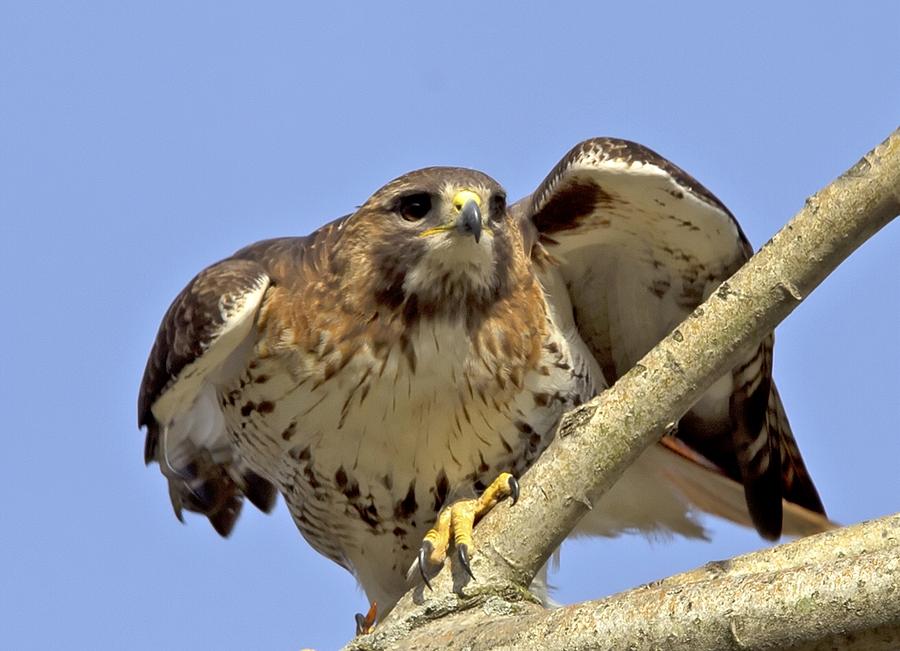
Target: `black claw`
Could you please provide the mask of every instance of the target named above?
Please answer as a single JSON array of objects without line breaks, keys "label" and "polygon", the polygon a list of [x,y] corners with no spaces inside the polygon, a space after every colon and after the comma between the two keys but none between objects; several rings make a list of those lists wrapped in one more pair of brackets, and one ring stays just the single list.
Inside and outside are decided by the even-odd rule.
[{"label": "black claw", "polygon": [[[426,564],[426,556],[430,554],[433,548],[430,542],[426,540],[422,544],[419,551],[417,563],[420,574],[425,584],[429,590],[433,590],[433,589],[427,576],[425,568]],[[426,552],[426,547],[428,548]]]},{"label": "black claw", "polygon": [[462,566],[473,581],[477,579],[472,572],[469,561],[468,554],[467,546],[464,544],[458,544],[457,547],[457,552],[459,560]]},{"label": "black claw", "polygon": [[355,615],[356,629],[356,637],[369,634],[373,631],[377,613],[377,602],[372,602],[369,609],[368,613],[364,615],[358,613]]},{"label": "black claw", "polygon": [[508,482],[509,487],[512,500],[511,505],[515,505],[519,499],[520,493],[520,489],[519,484],[517,480],[514,476],[510,476]]}]

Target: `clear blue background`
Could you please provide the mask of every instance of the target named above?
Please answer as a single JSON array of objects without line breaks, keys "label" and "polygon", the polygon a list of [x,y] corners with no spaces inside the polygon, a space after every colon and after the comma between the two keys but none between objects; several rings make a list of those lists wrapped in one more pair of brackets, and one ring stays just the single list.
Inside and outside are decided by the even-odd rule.
[{"label": "clear blue background", "polygon": [[[569,146],[591,135],[614,135],[644,142],[692,172],[732,208],[757,246],[766,240],[816,191],[888,135],[900,119],[900,4],[893,1],[857,3],[608,3],[454,2],[377,6],[373,3],[116,2],[3,2],[0,6],[0,259],[3,283],[0,359],[3,505],[0,511],[0,647],[7,649],[259,649],[336,648],[351,636],[354,614],[366,603],[349,574],[310,551],[281,505],[271,517],[247,508],[230,540],[221,540],[200,517],[177,524],[156,466],[145,470],[134,408],[140,376],[160,318],[173,296],[198,269],[253,240],[305,232],[352,209],[385,181],[414,168],[441,163],[481,168],[502,182],[513,198],[531,191]],[[796,433],[832,517],[846,524],[900,510],[898,419],[900,229],[892,224],[861,249],[780,327],[775,371]],[[764,545],[752,532],[712,522],[716,542],[581,541],[564,547],[556,597],[567,602],[598,596]]]}]

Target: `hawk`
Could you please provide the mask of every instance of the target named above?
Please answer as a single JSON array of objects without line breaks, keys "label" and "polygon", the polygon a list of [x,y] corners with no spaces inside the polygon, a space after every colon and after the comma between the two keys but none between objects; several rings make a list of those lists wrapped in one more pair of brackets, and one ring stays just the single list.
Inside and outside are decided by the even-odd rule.
[{"label": "hawk", "polygon": [[[472,521],[498,499],[517,491],[516,481],[551,442],[563,414],[609,387],[752,255],[751,247],[733,215],[711,192],[674,164],[639,143],[598,137],[574,146],[532,194],[509,206],[503,188],[488,175],[469,169],[436,166],[408,173],[379,189],[357,210],[307,235],[257,242],[200,272],[177,296],[163,318],[145,370],[139,396],[139,426],[146,427],[145,461],[159,463],[177,518],[186,510],[204,514],[222,537],[231,532],[245,499],[267,512],[281,493],[303,537],[319,552],[351,571],[382,612],[390,609],[409,586],[408,567],[442,561],[450,542],[450,505],[471,505],[454,535],[465,567]],[[698,509],[753,527],[766,539],[827,528],[823,506],[802,460],[772,378],[771,335],[714,384],[661,442],[647,450],[588,514],[578,532],[610,537],[626,531],[704,536]]]}]

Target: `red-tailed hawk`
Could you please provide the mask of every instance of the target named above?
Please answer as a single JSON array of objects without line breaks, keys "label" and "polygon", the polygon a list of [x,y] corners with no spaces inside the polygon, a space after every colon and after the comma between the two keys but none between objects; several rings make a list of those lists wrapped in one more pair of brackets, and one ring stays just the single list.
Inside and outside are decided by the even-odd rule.
[{"label": "red-tailed hawk", "polygon": [[[412,172],[383,186],[358,210],[306,236],[260,241],[201,271],[177,297],[164,317],[146,368],[139,399],[139,424],[147,428],[145,459],[159,462],[177,516],[185,509],[205,514],[220,535],[230,533],[245,498],[267,511],[281,492],[301,533],[314,548],[352,572],[383,613],[408,589],[407,571],[441,508],[458,497],[480,493],[501,473],[521,476],[548,445],[563,414],[611,384],[752,255],[750,245],[729,210],[695,179],[651,150],[624,140],[597,138],[574,147],[531,195],[508,207],[502,186],[485,174],[468,169],[435,167]],[[696,508],[754,527],[767,539],[825,528],[824,510],[797,448],[772,378],[771,336],[714,384],[678,425],[677,433],[647,451],[594,507],[580,531],[610,536],[627,531],[704,535],[693,514]]]}]

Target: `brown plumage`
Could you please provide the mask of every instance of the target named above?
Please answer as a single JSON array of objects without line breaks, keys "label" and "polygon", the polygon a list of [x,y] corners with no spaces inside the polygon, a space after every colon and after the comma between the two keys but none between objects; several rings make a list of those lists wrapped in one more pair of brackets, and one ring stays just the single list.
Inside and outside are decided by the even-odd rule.
[{"label": "brown plumage", "polygon": [[[574,147],[533,194],[509,208],[500,184],[478,171],[432,167],[405,175],[377,191],[359,210],[304,237],[261,241],[204,270],[180,293],[163,320],[144,375],[139,402],[139,424],[147,427],[146,460],[160,462],[177,515],[184,508],[205,514],[223,536],[231,530],[245,496],[262,509],[271,508],[276,488],[283,495],[302,534],[317,550],[354,572],[369,596],[386,610],[407,589],[406,571],[423,534],[447,500],[481,490],[499,472],[523,473],[551,440],[562,414],[615,381],[750,255],[749,244],[729,211],[697,181],[649,149],[624,141],[597,138]],[[766,537],[827,527],[823,509],[800,457],[771,376],[771,337],[706,394],[680,422],[677,445],[661,445],[647,452],[586,518],[581,531],[605,536],[632,530],[704,535],[689,505],[753,525]]]}]

